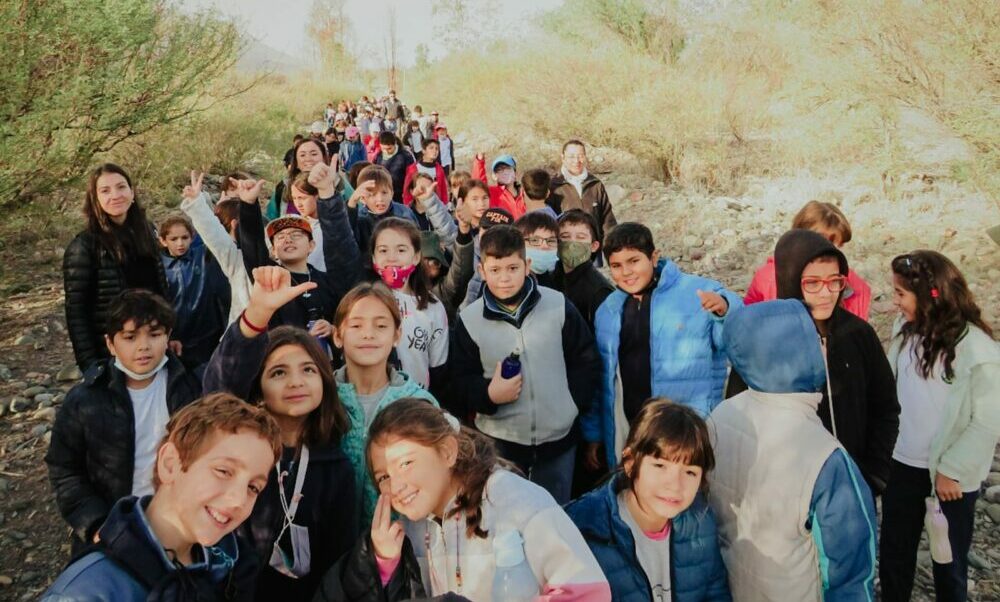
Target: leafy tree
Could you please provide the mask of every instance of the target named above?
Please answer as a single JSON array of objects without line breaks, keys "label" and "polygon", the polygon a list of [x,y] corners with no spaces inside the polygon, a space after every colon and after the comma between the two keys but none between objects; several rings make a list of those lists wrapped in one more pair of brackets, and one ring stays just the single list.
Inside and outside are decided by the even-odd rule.
[{"label": "leafy tree", "polygon": [[120,143],[208,108],[213,102],[239,94],[254,84],[213,97],[208,93],[218,78],[234,64],[243,45],[235,26],[204,14],[182,14],[163,0],[8,0],[0,3],[0,21],[8,25],[0,39],[0,165],[0,204],[29,199],[81,177],[97,154],[111,150]]}]

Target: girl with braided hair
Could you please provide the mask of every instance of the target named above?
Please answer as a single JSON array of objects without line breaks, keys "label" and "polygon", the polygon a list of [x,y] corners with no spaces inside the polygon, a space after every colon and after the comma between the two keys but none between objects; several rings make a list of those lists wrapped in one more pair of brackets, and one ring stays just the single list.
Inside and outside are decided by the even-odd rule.
[{"label": "girl with braided hair", "polygon": [[973,533],[975,504],[982,483],[989,471],[1000,432],[1000,349],[959,269],[944,255],[925,249],[895,257],[892,262],[895,304],[901,315],[895,326],[888,357],[895,373],[901,410],[899,436],[894,449],[889,481],[883,500],[880,569],[883,601],[909,600],[913,583],[917,549],[926,511],[936,512],[938,507],[946,519],[952,562],[932,564],[937,600],[967,600],[968,554]]}]

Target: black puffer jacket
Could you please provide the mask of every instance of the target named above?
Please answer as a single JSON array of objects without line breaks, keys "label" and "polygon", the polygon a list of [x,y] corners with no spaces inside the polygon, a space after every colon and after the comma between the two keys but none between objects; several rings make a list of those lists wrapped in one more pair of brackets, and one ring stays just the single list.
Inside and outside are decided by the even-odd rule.
[{"label": "black puffer jacket", "polygon": [[426,594],[421,579],[421,571],[408,538],[404,540],[400,563],[387,584],[383,587],[369,533],[364,533],[357,541],[353,548],[349,551],[325,574],[312,602],[391,602],[424,598]]},{"label": "black puffer jacket", "polygon": [[[135,452],[135,416],[123,374],[110,359],[94,365],[85,375],[84,381],[73,388],[58,411],[52,432],[51,443],[45,458],[60,513],[74,531],[74,549],[90,541],[118,499],[131,495]],[[201,381],[186,370],[176,357],[168,355],[167,407],[171,415],[201,395]]]},{"label": "black puffer jacket", "polygon": [[[103,337],[110,303],[120,293],[126,289],[127,285],[122,267],[109,250],[100,245],[97,239],[91,232],[84,230],[77,235],[66,249],[63,259],[63,270],[67,326],[76,362],[82,372],[86,372],[91,365],[109,356]],[[159,290],[152,291],[165,297],[167,289],[166,276],[159,258],[154,258],[153,262],[158,270],[157,279],[160,284]]]}]

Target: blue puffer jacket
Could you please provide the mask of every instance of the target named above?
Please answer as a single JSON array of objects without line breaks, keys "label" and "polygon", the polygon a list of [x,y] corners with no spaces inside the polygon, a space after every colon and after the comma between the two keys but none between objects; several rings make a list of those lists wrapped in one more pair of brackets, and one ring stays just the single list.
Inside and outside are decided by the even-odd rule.
[{"label": "blue puffer jacket", "polygon": [[[722,400],[727,367],[722,338],[725,316],[721,318],[703,310],[697,291],[710,291],[722,295],[729,304],[729,314],[743,306],[742,299],[716,281],[682,272],[673,262],[661,258],[656,267],[659,281],[652,294],[650,321],[651,392],[654,397],[661,396],[694,408],[704,417]],[[603,443],[609,467],[617,465],[615,450],[615,406],[618,395],[618,359],[622,314],[628,294],[619,289],[611,293],[597,311],[595,319],[595,333],[604,371],[597,398],[590,411],[580,418],[584,439],[589,442]]]},{"label": "blue puffer jacket", "polygon": [[248,601],[253,599],[257,562],[253,553],[241,545],[232,533],[226,534],[216,545],[206,548],[196,545],[192,551],[196,561],[179,569],[167,555],[152,529],[144,512],[152,498],[127,497],[118,501],[99,532],[102,543],[67,567],[41,597],[44,602],[77,602],[103,600],[119,602],[209,600],[235,600]]},{"label": "blue puffer jacket", "polygon": [[[611,587],[613,600],[617,602],[652,602],[652,596],[649,581],[638,560],[632,531],[621,518],[616,490],[617,477],[566,506],[565,510],[580,530],[599,563]],[[691,506],[672,520],[670,533],[671,589],[673,602],[702,602],[731,601],[726,572],[719,549],[715,517],[702,495],[698,494]]]}]

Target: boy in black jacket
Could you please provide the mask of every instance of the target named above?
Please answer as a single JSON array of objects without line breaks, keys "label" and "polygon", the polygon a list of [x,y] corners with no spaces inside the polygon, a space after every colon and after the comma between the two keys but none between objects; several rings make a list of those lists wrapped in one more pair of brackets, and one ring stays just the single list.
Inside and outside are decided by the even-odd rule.
[{"label": "boy in black jacket", "polygon": [[[515,463],[529,479],[547,489],[560,504],[569,501],[574,459],[578,437],[577,416],[588,408],[599,380],[600,365],[592,333],[575,307],[556,291],[540,286],[529,276],[530,260],[525,259],[525,239],[513,226],[494,226],[482,234],[479,270],[486,284],[483,296],[462,310],[453,331],[450,353],[455,399],[465,399],[469,410],[477,413],[476,426],[495,441],[501,456]],[[519,364],[515,374],[504,375],[503,363],[515,354]]]},{"label": "boy in black jacket", "polygon": [[171,419],[163,442],[158,448],[155,459],[154,495],[142,497],[127,496],[118,501],[98,533],[95,548],[68,566],[41,598],[46,602],[113,600],[119,602],[201,600],[253,600],[257,562],[252,552],[231,533],[248,517],[281,448],[278,426],[266,411],[225,393],[208,396],[186,407]]},{"label": "boy in black jacket", "polygon": [[84,381],[72,389],[57,414],[46,460],[59,511],[74,531],[74,552],[93,541],[96,532],[118,499],[131,495],[139,496],[153,493],[152,470],[157,450],[170,416],[201,395],[201,383],[168,349],[168,340],[176,318],[172,307],[161,297],[144,290],[130,290],[122,293],[111,305],[105,335],[106,343],[112,357],[94,366],[85,374]]},{"label": "boy in black jacket", "polygon": [[593,257],[599,250],[601,245],[598,235],[597,223],[593,216],[579,209],[572,209],[563,213],[558,219],[559,233],[558,253],[560,260],[553,274],[553,285],[570,299],[583,316],[592,332],[597,310],[614,288],[610,281],[598,270],[593,262]]}]

